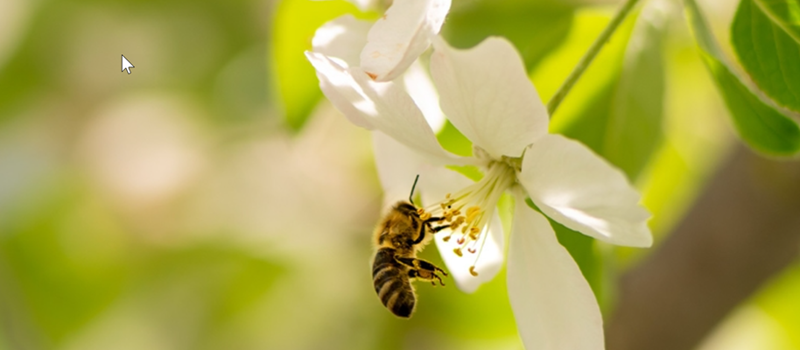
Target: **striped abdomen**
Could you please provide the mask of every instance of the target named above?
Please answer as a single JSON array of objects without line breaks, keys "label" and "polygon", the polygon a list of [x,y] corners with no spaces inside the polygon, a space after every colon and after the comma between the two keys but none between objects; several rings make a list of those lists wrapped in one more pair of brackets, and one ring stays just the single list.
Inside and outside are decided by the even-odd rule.
[{"label": "striped abdomen", "polygon": [[376,254],[373,263],[373,278],[375,290],[380,300],[391,312],[400,317],[409,318],[414,309],[415,303],[415,296],[410,283],[406,267],[394,260],[395,250],[391,248],[380,248]]}]

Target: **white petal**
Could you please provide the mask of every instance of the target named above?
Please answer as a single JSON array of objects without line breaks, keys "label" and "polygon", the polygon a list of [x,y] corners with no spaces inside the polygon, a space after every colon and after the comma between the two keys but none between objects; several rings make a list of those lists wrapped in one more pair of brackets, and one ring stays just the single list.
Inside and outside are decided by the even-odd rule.
[{"label": "white petal", "polygon": [[316,69],[322,91],[334,105],[338,109],[354,124],[369,129],[377,129],[424,156],[433,164],[459,164],[472,162],[470,158],[459,158],[445,151],[438,142],[432,130],[410,96],[399,86],[392,82],[380,83],[373,82],[360,68],[347,68],[345,63],[315,52],[306,52],[306,56]]},{"label": "white petal", "polygon": [[347,0],[350,2],[354,4],[362,11],[366,11],[374,8],[377,7],[378,0]]},{"label": "white petal", "polygon": [[374,104],[361,89],[347,70],[346,62],[333,60],[322,54],[306,51],[306,57],[316,69],[321,89],[326,96],[339,111],[342,112],[349,121],[358,126],[368,129],[375,129],[370,116],[378,113]]},{"label": "white petal", "polygon": [[507,281],[509,297],[519,332],[526,349],[559,350],[579,350],[604,349],[604,339],[600,309],[589,285],[578,266],[564,247],[560,245],[551,226],[546,218],[525,204],[523,195],[517,195],[507,267]]},{"label": "white petal", "polygon": [[445,117],[439,105],[439,96],[429,76],[419,61],[415,61],[409,68],[403,76],[403,81],[407,91],[420,109],[431,128],[437,133],[445,126]]},{"label": "white petal", "polygon": [[431,73],[435,84],[439,92],[441,107],[453,125],[475,144],[482,148],[495,158],[505,155],[515,157],[519,157],[525,147],[547,132],[548,122],[547,112],[534,87],[528,79],[523,63],[518,53],[511,43],[502,38],[490,37],[470,50],[457,50],[450,47],[442,40],[434,40],[435,51],[431,58]]},{"label": "white petal", "polygon": [[[458,246],[453,238],[445,243],[443,238],[450,234],[451,230],[445,229],[435,235],[435,241],[448,271],[456,282],[456,286],[465,293],[473,293],[480,285],[493,279],[502,268],[505,249],[504,233],[499,215],[496,209],[489,224],[489,233],[486,237],[479,258],[465,250],[461,258],[452,251]],[[473,181],[454,171],[442,167],[429,169],[420,180],[423,202],[427,204],[443,199],[447,193],[453,193],[474,183]],[[478,276],[470,275],[469,268],[474,265]]]},{"label": "white petal", "polygon": [[518,177],[533,201],[545,214],[569,228],[613,244],[640,247],[649,247],[652,243],[652,236],[647,224],[650,214],[639,205],[640,195],[629,183],[623,173],[592,152],[588,147],[576,141],[568,139],[560,135],[549,134],[540,139],[527,150],[523,159],[522,170]]},{"label": "white petal", "polygon": [[378,20],[369,32],[368,41],[361,54],[361,67],[377,81],[390,81],[401,75],[430,44],[431,38],[438,34],[450,7],[451,0],[402,0],[393,2],[392,6],[387,10],[383,17]]},{"label": "white petal", "polygon": [[372,23],[368,21],[358,20],[350,14],[346,14],[326,23],[317,30],[312,41],[313,51],[331,57],[336,57],[346,62],[348,66],[358,66],[360,53],[367,41],[367,34]]},{"label": "white petal", "polygon": [[[418,174],[424,179],[429,177],[427,173],[431,167],[424,157],[379,131],[373,131],[374,156],[379,179],[384,192],[384,209],[401,200],[407,200],[409,196],[413,183]],[[414,191],[422,191],[419,183]]]}]

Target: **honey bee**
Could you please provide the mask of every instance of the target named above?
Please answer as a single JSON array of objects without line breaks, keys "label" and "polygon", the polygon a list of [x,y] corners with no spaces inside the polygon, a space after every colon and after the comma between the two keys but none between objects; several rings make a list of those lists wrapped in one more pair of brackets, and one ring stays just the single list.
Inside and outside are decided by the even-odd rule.
[{"label": "honey bee", "polygon": [[427,261],[416,258],[416,253],[421,250],[430,240],[433,234],[450,226],[444,225],[434,227],[434,223],[444,221],[439,217],[431,217],[415,206],[412,199],[414,190],[419,176],[417,176],[409,196],[409,201],[398,201],[383,218],[375,230],[375,240],[377,247],[372,266],[372,272],[375,291],[383,304],[396,316],[408,319],[414,311],[416,298],[414,290],[411,284],[411,280],[421,280],[430,281],[434,286],[437,282],[445,286],[437,272],[447,276],[447,272]]}]

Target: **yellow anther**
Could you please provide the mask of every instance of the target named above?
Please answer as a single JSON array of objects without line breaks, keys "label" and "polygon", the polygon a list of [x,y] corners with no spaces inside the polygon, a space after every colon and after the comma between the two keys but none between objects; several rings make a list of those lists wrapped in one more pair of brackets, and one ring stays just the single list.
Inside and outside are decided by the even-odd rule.
[{"label": "yellow anther", "polygon": [[451,230],[455,230],[459,227],[460,223],[459,222],[455,222],[450,224],[450,228]]},{"label": "yellow anther", "polygon": [[464,256],[463,255],[462,252],[460,248],[456,248],[452,251],[454,251],[454,253],[460,257]]},{"label": "yellow anther", "polygon": [[469,269],[470,274],[473,276],[478,276],[478,274],[475,270],[475,266],[471,266]]},{"label": "yellow anther", "polygon": [[469,226],[464,226],[461,230],[462,234],[466,234],[466,232]]},{"label": "yellow anther", "polygon": [[445,203],[441,203],[440,206],[442,210],[446,210],[447,209],[447,205]]},{"label": "yellow anther", "polygon": [[481,230],[477,227],[471,227],[470,230],[471,233],[479,233]]},{"label": "yellow anther", "polygon": [[450,193],[447,193],[445,197],[446,199],[450,199],[451,195]]},{"label": "yellow anther", "polygon": [[469,235],[470,239],[473,240],[477,240],[478,238],[478,236],[476,232],[471,232]]},{"label": "yellow anther", "polygon": [[480,209],[472,210],[479,207],[473,207],[467,210],[466,221],[471,224],[481,213]]},{"label": "yellow anther", "polygon": [[468,208],[466,213],[467,215],[468,216],[472,214],[480,211],[480,207],[478,206],[473,206],[469,208]]},{"label": "yellow anther", "polygon": [[420,219],[424,221],[429,219],[431,218],[431,214],[429,213],[425,213],[420,216]]},{"label": "yellow anther", "polygon": [[444,242],[448,242],[450,240],[451,236],[445,236],[443,239]]}]

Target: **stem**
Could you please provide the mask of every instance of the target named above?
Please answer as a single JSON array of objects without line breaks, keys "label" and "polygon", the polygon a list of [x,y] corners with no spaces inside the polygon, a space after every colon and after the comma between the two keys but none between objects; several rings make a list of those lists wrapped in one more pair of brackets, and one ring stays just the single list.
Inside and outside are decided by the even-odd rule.
[{"label": "stem", "polygon": [[607,26],[584,55],[571,73],[548,103],[548,112],[551,117],[560,104],[580,77],[600,51],[603,46],[609,39],[639,0],[627,0],[618,11]]}]

